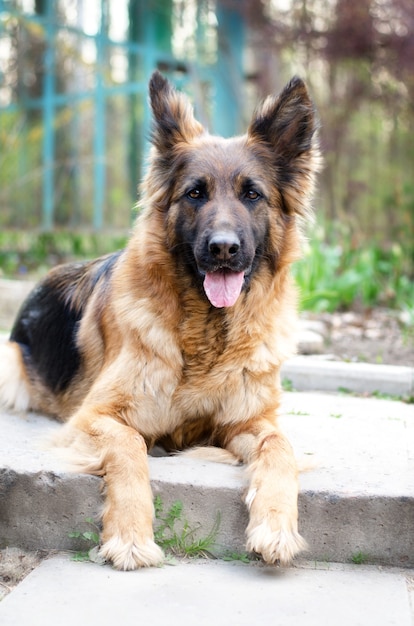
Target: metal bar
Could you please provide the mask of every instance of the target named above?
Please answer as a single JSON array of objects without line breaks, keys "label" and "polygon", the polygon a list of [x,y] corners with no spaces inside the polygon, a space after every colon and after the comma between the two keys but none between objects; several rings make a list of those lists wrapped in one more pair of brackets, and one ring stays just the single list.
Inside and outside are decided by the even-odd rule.
[{"label": "metal bar", "polygon": [[44,107],[43,108],[43,181],[42,224],[43,230],[51,230],[53,226],[54,216],[54,162],[55,142],[54,119],[55,108],[54,103],[55,81],[54,22],[53,18],[54,14],[54,0],[47,0],[46,10],[45,31],[44,75],[43,94]]},{"label": "metal bar", "polygon": [[[54,94],[54,104],[55,108],[62,107],[90,99],[91,101],[94,97],[95,91],[84,91],[86,92]],[[105,96],[124,95],[146,93],[147,88],[147,84],[126,84],[128,83],[109,87],[102,86],[102,90]],[[43,109],[45,105],[45,99],[43,98],[25,98],[24,103],[24,109]],[[0,112],[12,112],[19,111],[23,108],[21,103],[12,103],[5,106],[0,106]]]},{"label": "metal bar", "polygon": [[216,12],[218,23],[218,55],[215,76],[216,87],[215,92],[213,120],[214,133],[224,136],[231,136],[239,132],[240,121],[234,113],[241,110],[241,91],[243,83],[243,64],[242,59],[244,44],[244,21],[239,11],[226,6],[225,1],[221,0],[217,3]]},{"label": "metal bar", "polygon": [[[160,60],[157,58],[155,25],[156,13],[154,10],[148,12],[145,27],[143,34],[146,53],[143,60],[144,74],[144,81],[147,83],[151,74],[156,66],[156,62]],[[149,160],[150,142],[149,140],[151,124],[151,115],[149,106],[144,106],[141,134],[141,143],[140,147],[142,151],[141,164],[141,177],[144,177]],[[146,4],[145,0],[141,0],[142,8],[142,14],[144,14]]]},{"label": "metal bar", "polygon": [[106,137],[105,127],[106,109],[106,97],[104,83],[105,36],[107,24],[107,0],[102,0],[101,7],[101,19],[99,31],[96,37],[97,58],[96,63],[95,113],[94,126],[94,143],[93,147],[94,159],[94,194],[93,217],[93,227],[98,230],[102,228],[104,220],[103,220],[106,176],[106,165],[105,161]]},{"label": "metal bar", "polygon": [[[6,12],[9,17],[21,18],[22,14],[22,10],[26,20],[39,25],[44,25],[45,21],[43,17],[31,12],[31,11],[19,8],[19,10],[8,5],[4,5],[4,0],[0,0],[0,12]],[[67,24],[58,24],[59,31],[63,31],[69,33],[69,34],[80,35],[86,39],[94,40],[97,35],[85,32],[81,27],[74,26]],[[127,41],[113,39],[109,37],[107,32],[105,36],[106,46],[113,45],[117,47],[134,47],[137,52],[145,52],[141,44],[132,45]]]}]

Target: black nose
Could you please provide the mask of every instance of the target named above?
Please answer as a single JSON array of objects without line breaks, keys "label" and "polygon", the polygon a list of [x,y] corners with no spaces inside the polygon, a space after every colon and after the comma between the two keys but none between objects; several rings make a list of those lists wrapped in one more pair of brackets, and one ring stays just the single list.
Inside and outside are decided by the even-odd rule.
[{"label": "black nose", "polygon": [[237,254],[240,248],[240,241],[236,234],[231,232],[217,232],[212,235],[208,243],[209,252],[214,259],[224,261],[229,260]]}]

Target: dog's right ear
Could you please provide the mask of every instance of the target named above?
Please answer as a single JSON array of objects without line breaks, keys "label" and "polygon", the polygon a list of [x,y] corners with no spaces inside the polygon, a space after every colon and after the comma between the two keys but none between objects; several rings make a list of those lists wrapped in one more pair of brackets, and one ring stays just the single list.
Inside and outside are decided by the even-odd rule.
[{"label": "dog's right ear", "polygon": [[179,93],[159,71],[155,71],[150,79],[149,86],[150,101],[153,114],[153,124],[151,136],[151,140],[153,144],[160,152],[169,151],[178,143],[182,142],[189,143],[197,136],[205,132],[203,126],[194,118],[193,109],[188,100],[183,94]]}]

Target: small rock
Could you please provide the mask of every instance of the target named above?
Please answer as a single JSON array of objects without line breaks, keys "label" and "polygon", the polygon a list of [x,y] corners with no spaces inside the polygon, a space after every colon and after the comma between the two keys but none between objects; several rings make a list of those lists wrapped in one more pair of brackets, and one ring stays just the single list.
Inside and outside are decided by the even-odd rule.
[{"label": "small rock", "polygon": [[381,330],[377,328],[367,328],[365,331],[364,336],[369,339],[373,340],[378,339],[383,336],[382,335]]},{"label": "small rock", "polygon": [[323,337],[319,334],[311,330],[301,329],[299,335],[298,350],[300,354],[321,354],[324,350],[324,341]]},{"label": "small rock", "polygon": [[322,336],[325,340],[329,334],[329,330],[327,325],[324,321],[320,320],[315,320],[303,318],[300,321],[300,326],[302,330],[311,331]]}]

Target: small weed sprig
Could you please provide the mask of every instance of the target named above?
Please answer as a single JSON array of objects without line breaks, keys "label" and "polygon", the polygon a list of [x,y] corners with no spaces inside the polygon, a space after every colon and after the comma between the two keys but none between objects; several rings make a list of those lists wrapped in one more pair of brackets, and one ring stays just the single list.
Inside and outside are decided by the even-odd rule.
[{"label": "small weed sprig", "polygon": [[357,397],[370,398],[374,398],[382,400],[389,400],[398,402],[402,402],[408,404],[414,404],[414,395],[409,394],[405,395],[396,395],[385,393],[379,391],[365,392],[367,393],[360,392],[356,392],[344,387],[340,387],[336,390],[341,394]]},{"label": "small weed sprig", "polygon": [[95,522],[92,518],[86,518],[85,521],[93,527],[93,530],[84,532],[76,531],[70,532],[68,536],[71,538],[81,539],[86,543],[94,545],[86,550],[76,551],[71,560],[80,561],[91,561],[99,563],[103,562],[99,557],[98,549],[100,540],[99,529]]},{"label": "small weed sprig", "polygon": [[282,389],[285,391],[290,392],[295,391],[293,385],[292,381],[289,379],[283,378],[282,381]]},{"label": "small weed sprig", "polygon": [[369,555],[360,551],[356,553],[351,557],[351,559],[352,563],[356,565],[361,565],[368,562],[369,560]]},{"label": "small weed sprig", "polygon": [[[187,521],[182,519],[183,511],[183,504],[179,501],[174,502],[165,515],[164,513],[164,507],[160,496],[156,496],[154,503],[156,522],[154,536],[156,543],[167,553],[173,556],[196,557],[212,557],[210,550],[214,544],[220,524],[220,515],[217,514],[216,520],[211,530],[208,535],[199,539],[195,539],[195,535],[201,526],[199,525],[194,528],[190,527]],[[177,522],[182,527],[177,530],[176,526]]]},{"label": "small weed sprig", "polygon": [[260,560],[260,557],[244,552],[237,552],[229,551],[222,557],[223,561],[235,562],[233,561],[241,562],[247,564]]}]

